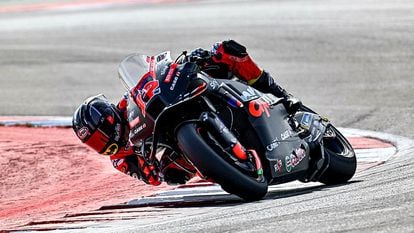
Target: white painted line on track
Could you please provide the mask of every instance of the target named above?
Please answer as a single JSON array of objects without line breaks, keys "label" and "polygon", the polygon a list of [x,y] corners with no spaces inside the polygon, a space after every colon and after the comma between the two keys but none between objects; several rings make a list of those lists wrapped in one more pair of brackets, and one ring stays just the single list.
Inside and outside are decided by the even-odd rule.
[{"label": "white painted line on track", "polygon": [[397,151],[398,150],[394,147],[391,147],[387,148],[383,148],[377,149],[379,148],[371,149],[356,149],[355,151],[357,159],[357,161],[362,162],[374,162],[381,161],[385,162],[386,161],[394,155]]},{"label": "white painted line on track", "polygon": [[397,149],[397,152],[403,150],[405,150],[414,146],[414,140],[411,139],[406,137],[391,134],[380,132],[366,130],[347,128],[339,128],[339,129],[345,136],[350,135],[356,135],[362,137],[366,137],[375,138],[392,143]]},{"label": "white painted line on track", "polygon": [[43,127],[70,127],[72,124],[72,117],[54,116],[0,116],[0,125],[9,126],[22,126]]}]

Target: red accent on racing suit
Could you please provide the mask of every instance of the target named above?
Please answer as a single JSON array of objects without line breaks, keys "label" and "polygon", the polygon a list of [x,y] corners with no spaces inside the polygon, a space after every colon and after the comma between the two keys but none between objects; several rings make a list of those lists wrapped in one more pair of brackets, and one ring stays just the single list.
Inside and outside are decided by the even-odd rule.
[{"label": "red accent on racing suit", "polygon": [[[113,167],[121,172],[131,176],[135,178],[143,180],[146,184],[157,185],[161,184],[159,176],[158,169],[153,165],[149,165],[144,158],[137,153],[137,148],[131,145],[129,141],[127,140],[127,145],[121,147],[116,154],[110,156]],[[127,122],[127,100],[125,96],[118,102],[117,107],[121,114],[120,115],[124,118],[124,122]],[[127,133],[125,136],[127,137]]]}]

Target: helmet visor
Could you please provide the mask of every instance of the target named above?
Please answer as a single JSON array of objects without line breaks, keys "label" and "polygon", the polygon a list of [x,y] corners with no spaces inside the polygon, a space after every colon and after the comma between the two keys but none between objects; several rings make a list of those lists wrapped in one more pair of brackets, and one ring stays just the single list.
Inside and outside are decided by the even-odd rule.
[{"label": "helmet visor", "polygon": [[112,155],[118,152],[122,139],[122,120],[118,114],[114,106],[108,105],[112,107],[106,109],[104,113],[101,113],[97,110],[92,107],[91,112],[91,117],[94,124],[98,126],[94,132],[85,142],[85,143],[99,153],[106,155]]},{"label": "helmet visor", "polygon": [[96,151],[100,153],[105,149],[109,141],[109,137],[101,132],[100,130],[96,130],[89,138],[89,139],[85,141],[86,146],[87,145]]}]

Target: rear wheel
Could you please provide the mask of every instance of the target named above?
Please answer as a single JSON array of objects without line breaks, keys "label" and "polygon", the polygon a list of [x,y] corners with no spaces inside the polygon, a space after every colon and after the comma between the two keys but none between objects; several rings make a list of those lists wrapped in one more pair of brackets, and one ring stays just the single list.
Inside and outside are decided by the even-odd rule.
[{"label": "rear wheel", "polygon": [[257,175],[257,173],[249,173],[247,168],[236,165],[239,163],[231,163],[232,159],[218,146],[213,141],[204,130],[193,123],[182,125],[177,132],[178,145],[185,155],[203,175],[214,180],[216,182],[227,192],[234,194],[248,201],[253,201],[262,199],[267,193],[268,187],[266,179],[262,176]]},{"label": "rear wheel", "polygon": [[329,163],[327,170],[325,171],[319,179],[319,181],[325,184],[338,184],[346,182],[352,178],[355,173],[357,164],[354,150],[350,144],[347,140],[334,126],[330,125],[327,129],[326,135],[323,139],[323,144],[325,156],[328,159]]}]

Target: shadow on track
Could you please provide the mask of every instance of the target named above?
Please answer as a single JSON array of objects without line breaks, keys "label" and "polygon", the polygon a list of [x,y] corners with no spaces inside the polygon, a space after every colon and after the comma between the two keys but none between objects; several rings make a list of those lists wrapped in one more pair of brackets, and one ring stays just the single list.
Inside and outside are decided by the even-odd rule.
[{"label": "shadow on track", "polygon": [[333,185],[329,185],[321,184],[316,186],[299,188],[286,190],[277,190],[269,191],[267,195],[265,196],[264,200],[271,199],[280,199],[295,196],[307,194],[317,191],[321,191],[329,188],[333,188],[343,186],[350,185],[350,184],[362,182],[362,180],[353,180],[346,183]]},{"label": "shadow on track", "polygon": [[[199,194],[187,196],[157,197],[145,198],[134,200],[133,202],[126,204],[106,206],[101,207],[100,210],[117,209],[124,209],[146,207],[176,208],[201,207],[223,207],[234,206],[249,203],[234,195],[221,193],[215,194],[207,194]],[[347,183],[335,185],[326,185],[322,184],[310,187],[293,188],[278,190],[270,190],[262,201],[287,198],[294,196],[302,195],[324,190],[324,189],[333,188],[360,182],[358,179]]]}]

